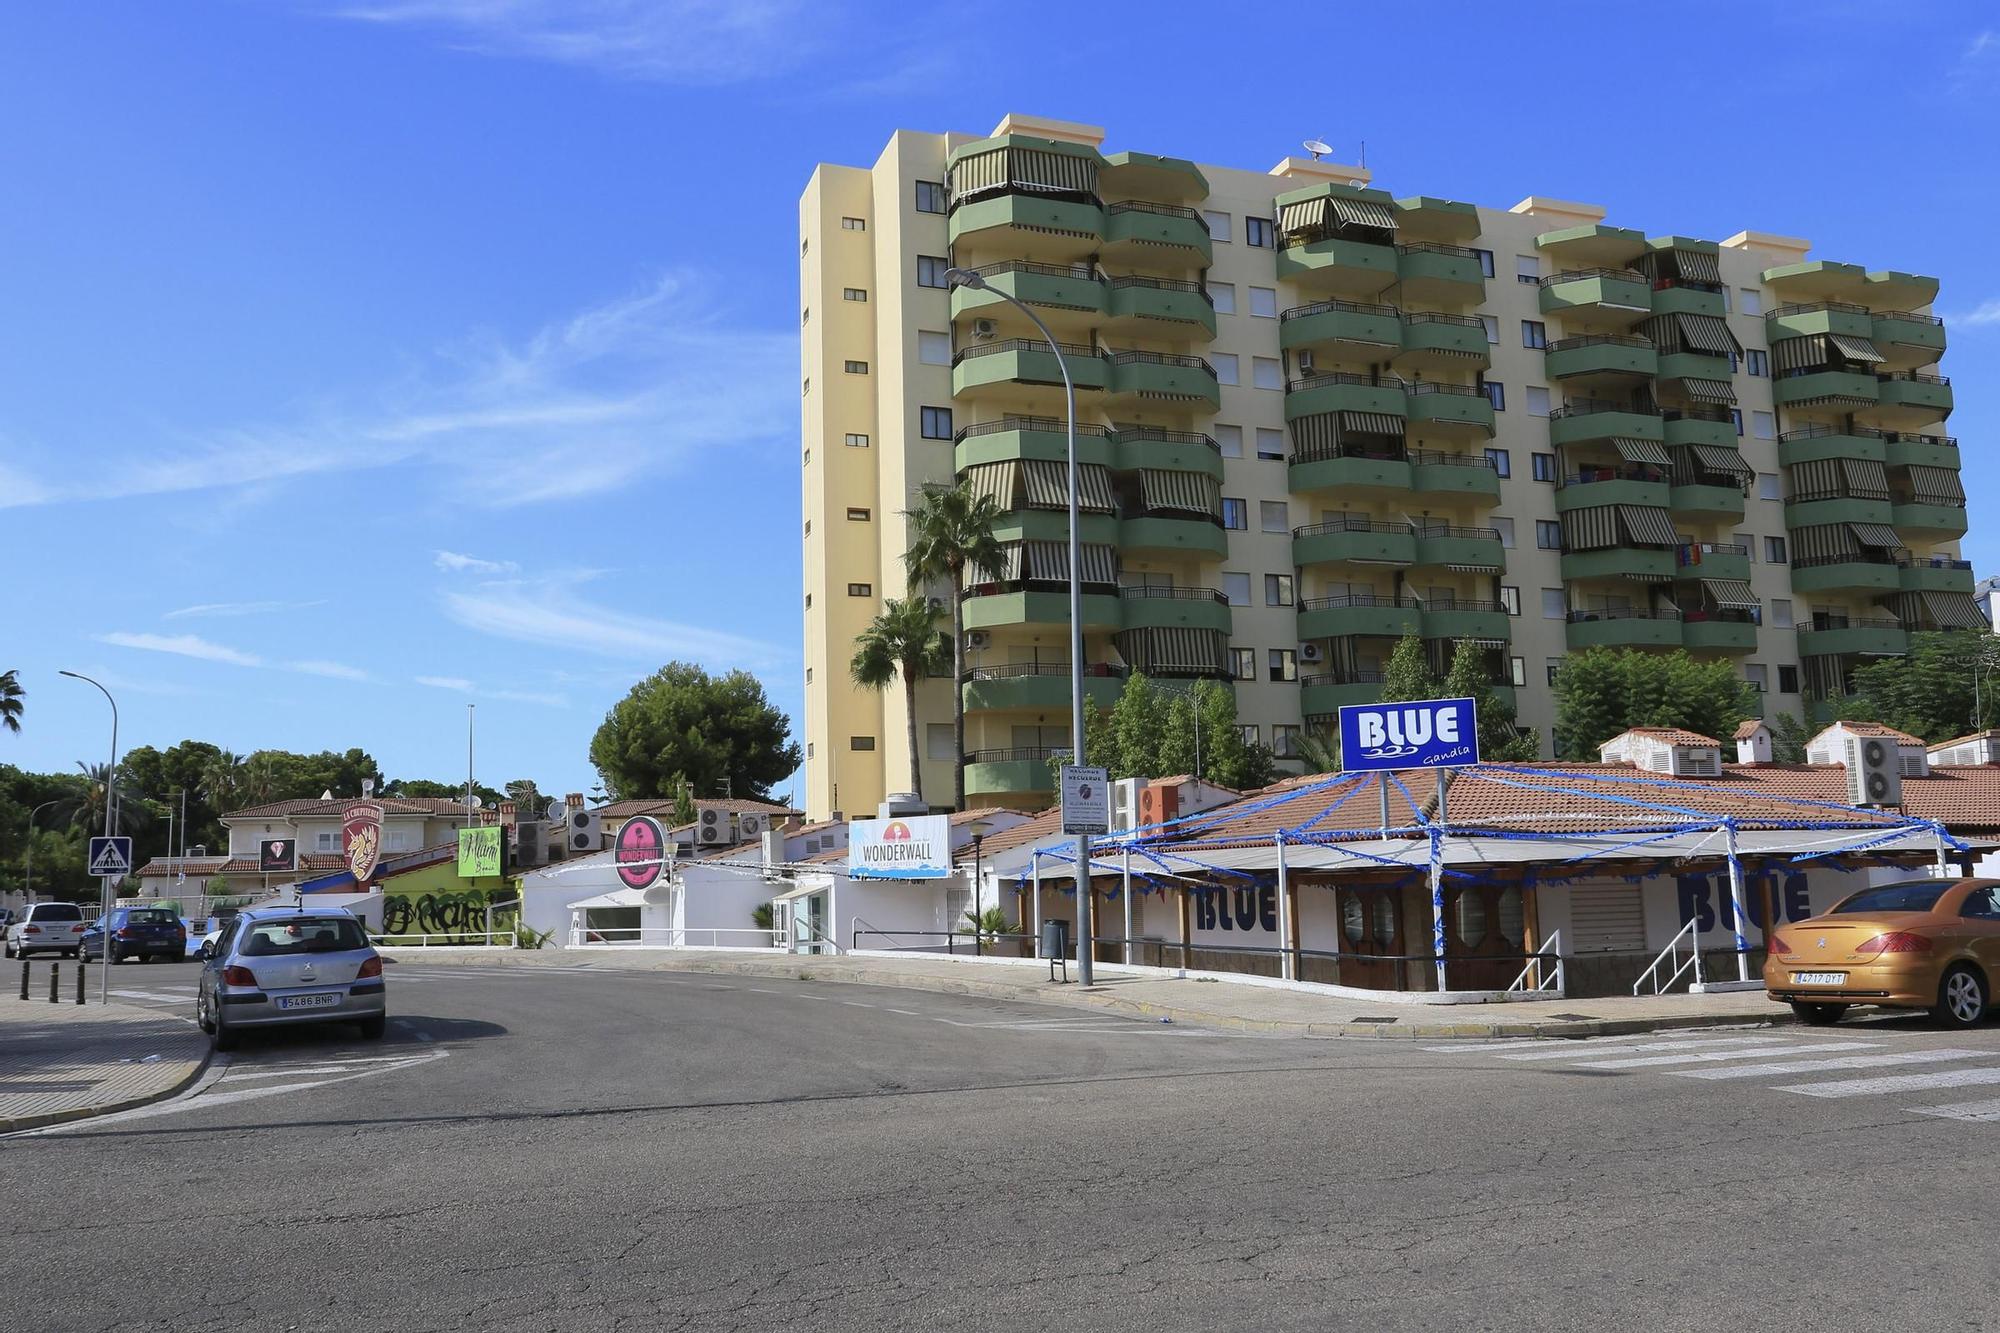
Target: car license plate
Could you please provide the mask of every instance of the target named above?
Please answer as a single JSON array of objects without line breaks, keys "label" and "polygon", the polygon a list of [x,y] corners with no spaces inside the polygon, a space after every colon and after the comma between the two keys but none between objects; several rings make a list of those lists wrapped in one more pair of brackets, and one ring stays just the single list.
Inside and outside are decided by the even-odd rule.
[{"label": "car license plate", "polygon": [[1795,972],[1792,977],[1793,983],[1803,985],[1840,985],[1846,982],[1847,974],[1843,972]]},{"label": "car license plate", "polygon": [[320,993],[300,996],[282,997],[277,1001],[280,1008],[289,1010],[331,1007],[340,1003],[342,996],[337,993]]}]

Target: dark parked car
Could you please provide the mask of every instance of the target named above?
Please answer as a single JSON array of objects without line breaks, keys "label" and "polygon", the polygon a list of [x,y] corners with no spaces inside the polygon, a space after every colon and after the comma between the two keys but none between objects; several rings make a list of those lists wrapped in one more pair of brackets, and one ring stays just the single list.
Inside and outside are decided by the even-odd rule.
[{"label": "dark parked car", "polygon": [[[186,956],[186,932],[177,913],[166,907],[120,907],[109,914],[110,959],[114,964],[129,958],[181,960]],[[106,918],[101,917],[91,923],[82,936],[82,958],[91,960],[105,956]]]}]

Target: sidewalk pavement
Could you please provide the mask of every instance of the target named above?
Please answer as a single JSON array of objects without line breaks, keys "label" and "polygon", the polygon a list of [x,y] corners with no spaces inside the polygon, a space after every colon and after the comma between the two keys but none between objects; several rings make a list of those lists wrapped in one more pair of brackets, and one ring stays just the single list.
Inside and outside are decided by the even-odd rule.
[{"label": "sidewalk pavement", "polygon": [[44,983],[33,1000],[21,1001],[12,990],[0,997],[0,1134],[125,1110],[173,1096],[195,1082],[211,1055],[208,1040],[190,1020],[120,1003],[99,1005],[93,988],[89,1004],[75,1006],[73,987],[65,985],[63,1003],[50,1004]]},{"label": "sidewalk pavement", "polygon": [[1299,1037],[1359,1036],[1412,1039],[1602,1036],[1680,1028],[1793,1022],[1789,1007],[1771,1002],[1762,991],[1522,1001],[1499,1004],[1425,1005],[1342,997],[1296,989],[1128,972],[1100,962],[1092,988],[1050,981],[1047,964],[940,956],[774,955],[766,952],[702,951],[609,947],[471,953],[443,947],[384,950],[394,959],[425,964],[552,966],[715,973],[887,986],[1108,1011],[1207,1028]]}]

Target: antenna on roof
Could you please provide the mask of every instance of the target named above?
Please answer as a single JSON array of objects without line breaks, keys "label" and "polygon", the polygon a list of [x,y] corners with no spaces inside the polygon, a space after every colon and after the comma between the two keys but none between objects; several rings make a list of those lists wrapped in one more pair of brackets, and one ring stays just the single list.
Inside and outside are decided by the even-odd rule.
[{"label": "antenna on roof", "polygon": [[1314,161],[1320,160],[1332,151],[1331,147],[1323,141],[1317,138],[1309,138],[1304,141],[1302,146],[1312,155]]}]

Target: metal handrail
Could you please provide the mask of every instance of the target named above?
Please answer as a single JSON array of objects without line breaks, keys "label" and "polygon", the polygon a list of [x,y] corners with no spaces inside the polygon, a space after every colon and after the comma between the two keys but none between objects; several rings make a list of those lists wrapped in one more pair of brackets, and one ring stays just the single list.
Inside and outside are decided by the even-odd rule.
[{"label": "metal handrail", "polygon": [[[1856,563],[1876,564],[1894,567],[1903,566],[1905,562],[1890,556],[1873,554],[1873,549],[1848,553],[1797,557],[1791,561],[1793,568],[1807,568]],[[1970,567],[1969,562],[1960,562],[1966,567]]]},{"label": "metal handrail", "polygon": [[1285,310],[1280,317],[1281,322],[1324,313],[1343,312],[1390,318],[1401,318],[1401,313],[1397,307],[1390,305],[1333,300],[1327,300]]},{"label": "metal handrail", "polygon": [[1175,217],[1193,221],[1199,224],[1205,233],[1211,231],[1206,218],[1197,209],[1181,206],[1166,205],[1136,200],[1127,200],[1111,203],[1108,208],[1109,213],[1132,212],[1141,212],[1155,215]]},{"label": "metal handrail", "polygon": [[1399,243],[1395,248],[1399,254],[1434,253],[1463,258],[1471,259],[1476,257],[1475,251],[1468,247],[1436,242],[1416,242],[1407,244]]},{"label": "metal handrail", "polygon": [[1155,364],[1182,368],[1203,370],[1212,375],[1214,371],[1210,364],[1201,357],[1180,354],[1164,353],[1134,349],[1109,352],[1108,358],[1113,365],[1144,364]]},{"label": "metal handrail", "polygon": [[1369,519],[1364,516],[1342,516],[1324,520],[1320,523],[1295,527],[1292,534],[1295,538],[1343,531],[1362,532],[1406,533],[1411,531],[1410,524]]},{"label": "metal handrail", "polygon": [[[1687,563],[1685,558],[1691,551],[1698,551],[1703,554],[1735,556],[1747,556],[1749,552],[1748,546],[1742,543],[1698,542],[1682,543],[1678,550],[1683,559],[1681,563]],[[1794,561],[1795,565],[1801,562]]]},{"label": "metal handrail", "polygon": [[1441,451],[1419,449],[1407,451],[1407,460],[1413,464],[1428,465],[1481,467],[1490,470],[1498,470],[1494,459],[1484,455],[1468,455],[1448,453]]},{"label": "metal handrail", "polygon": [[1656,346],[1651,339],[1638,335],[1616,334],[1592,334],[1568,337],[1547,343],[1543,350],[1552,353],[1594,346],[1605,345],[1651,350]]},{"label": "metal handrail", "polygon": [[[1044,431],[1062,435],[1067,429],[1067,423],[1061,419],[1024,415],[1009,415],[998,420],[972,424],[961,428],[954,434],[954,443],[970,438],[1022,430]],[[1087,423],[1078,423],[1075,430],[1079,436],[1108,437],[1114,434],[1108,427]]]},{"label": "metal handrail", "polygon": [[1419,396],[1429,394],[1446,394],[1485,398],[1489,396],[1485,389],[1478,386],[1462,385],[1431,381],[1419,381],[1406,385],[1406,393],[1411,396]]},{"label": "metal handrail", "polygon": [[1404,315],[1404,323],[1409,324],[1444,324],[1461,327],[1484,330],[1484,324],[1477,316],[1473,316],[1435,312],[1415,312]]},{"label": "metal handrail", "polygon": [[1365,374],[1344,371],[1319,373],[1288,381],[1286,387],[1287,392],[1299,392],[1337,385],[1373,387],[1399,391],[1404,387],[1400,381],[1384,382]]},{"label": "metal handrail", "polygon": [[1499,530],[1491,527],[1465,526],[1419,520],[1414,523],[1414,528],[1419,538],[1448,537],[1498,541],[1500,537]]},{"label": "metal handrail", "polygon": [[1906,628],[1903,622],[1895,618],[1842,616],[1833,618],[1837,623],[1800,625],[1796,627],[1799,636],[1803,637],[1818,633],[1828,633],[1851,629],[1892,630],[1902,630]]},{"label": "metal handrail", "polygon": [[964,757],[966,763],[988,763],[1034,761],[1046,761],[1058,753],[1067,753],[1069,747],[1034,746],[970,751]]},{"label": "metal handrail", "polygon": [[[961,679],[965,682],[1048,676],[1070,676],[1072,667],[1066,662],[1033,662],[1029,663],[1015,663],[969,668]],[[1085,677],[1123,677],[1128,669],[1122,665],[1106,663],[1091,663],[1084,666]]]},{"label": "metal handrail", "polygon": [[[1521,971],[1507,989],[1511,992],[1553,990],[1558,996],[1566,993],[1565,961],[1560,949],[1561,932],[1559,928],[1550,934],[1537,951],[1529,956]],[[1545,958],[1554,958],[1553,978],[1544,976],[1541,965]],[[1527,985],[1527,979],[1531,971],[1536,975],[1533,985]],[[1552,979],[1553,987],[1547,984]]]},{"label": "metal handrail", "polygon": [[1413,598],[1404,599],[1392,594],[1352,593],[1333,596],[1302,600],[1297,604],[1300,611],[1310,611],[1359,607],[1390,607],[1415,610],[1422,610],[1422,604]]},{"label": "metal handrail", "polygon": [[1824,424],[1810,424],[1780,433],[1777,438],[1780,443],[1835,436],[1850,436],[1860,438],[1886,439],[1890,433],[1879,429],[1861,426],[1840,426]]},{"label": "metal handrail", "polygon": [[429,947],[466,946],[475,940],[484,939],[487,944],[496,945],[503,936],[507,947],[517,947],[517,937],[515,931],[461,931],[455,932],[412,933],[392,933],[370,934],[369,939],[374,945],[390,947]]},{"label": "metal handrail", "polygon": [[1381,684],[1384,679],[1384,673],[1378,670],[1353,670],[1344,672],[1322,673],[1300,677],[1300,685],[1305,686],[1317,686],[1355,684]]},{"label": "metal handrail", "polygon": [[1025,273],[1044,276],[1061,277],[1102,283],[1106,276],[1101,269],[1090,263],[1062,265],[1020,260],[1004,260],[969,270],[986,278],[1013,273]]},{"label": "metal handrail", "polygon": [[1190,444],[1204,446],[1220,454],[1220,445],[1213,437],[1204,433],[1172,430],[1163,428],[1142,426],[1109,432],[1113,439],[1120,444],[1150,441],[1173,444]]},{"label": "metal handrail", "polygon": [[1668,484],[1668,476],[1664,469],[1636,465],[1622,469],[1606,467],[1589,472],[1563,476],[1557,480],[1557,490],[1602,482],[1620,481]]},{"label": "metal handrail", "polygon": [[1768,317],[1783,317],[1796,314],[1834,312],[1865,315],[1869,313],[1866,307],[1857,304],[1845,302],[1825,301],[1813,302],[1787,303],[1767,312]]},{"label": "metal handrail", "polygon": [[1119,590],[1122,598],[1142,599],[1161,598],[1174,600],[1209,601],[1227,605],[1227,596],[1222,591],[1204,587],[1140,586],[1125,586]]},{"label": "metal handrail", "polygon": [[[1699,959],[1700,953],[1697,931],[1698,918],[1687,923],[1632,984],[1632,995],[1637,996],[1649,979],[1653,982],[1653,994],[1662,994],[1676,983],[1689,969],[1693,969],[1696,983],[1700,981]],[[1691,949],[1690,957],[1685,961],[1679,960],[1678,949],[1683,937],[1687,937]],[[1659,968],[1670,962],[1675,964],[1673,972],[1662,982],[1659,977]]]},{"label": "metal handrail", "polygon": [[1682,613],[1676,610],[1642,610],[1634,608],[1586,608],[1568,611],[1566,619],[1568,623],[1586,623],[1609,620],[1652,620],[1680,622],[1683,618]]},{"label": "metal handrail", "polygon": [[[996,595],[1011,592],[1046,591],[1067,591],[1070,582],[1065,578],[1035,579],[1034,578],[981,580],[966,588],[967,597]],[[1087,595],[1115,595],[1116,584],[1087,578],[1082,582]]]},{"label": "metal handrail", "polygon": [[1538,285],[1546,287],[1568,282],[1601,278],[1642,283],[1646,281],[1644,276],[1633,270],[1598,267],[1571,269],[1543,276],[1538,281]]},{"label": "metal handrail", "polygon": [[1720,424],[1725,423],[1733,424],[1734,420],[1728,409],[1706,404],[1691,404],[1686,406],[1665,408],[1661,410],[1662,421],[1697,420]]},{"label": "metal handrail", "polygon": [[1880,382],[1909,382],[1940,386],[1949,386],[1951,382],[1950,377],[1911,371],[1894,371],[1890,372],[1875,372],[1875,378]]},{"label": "metal handrail", "polygon": [[1877,321],[1888,320],[1922,323],[1941,326],[1944,322],[1943,317],[1909,311],[1879,311],[1872,313],[1872,318]]},{"label": "metal handrail", "polygon": [[1459,611],[1498,614],[1506,611],[1505,605],[1497,600],[1476,598],[1463,598],[1454,596],[1433,596],[1422,602],[1422,609],[1426,611]]},{"label": "metal handrail", "polygon": [[[1047,352],[1051,344],[1040,340],[1015,338],[974,345],[959,350],[954,357],[954,364],[971,358],[1008,352]],[[1101,359],[1104,354],[1100,348],[1084,345],[1058,343],[1054,346],[1066,357]]]},{"label": "metal handrail", "polygon": [[1659,417],[1660,409],[1621,403],[1610,400],[1585,399],[1572,402],[1567,401],[1550,412],[1550,420],[1557,420],[1576,416],[1612,413]]},{"label": "metal handrail", "polygon": [[1115,289],[1132,287],[1177,291],[1201,295],[1206,299],[1213,300],[1203,283],[1197,281],[1160,278],[1136,275],[1125,275],[1110,279],[1110,286]]}]

